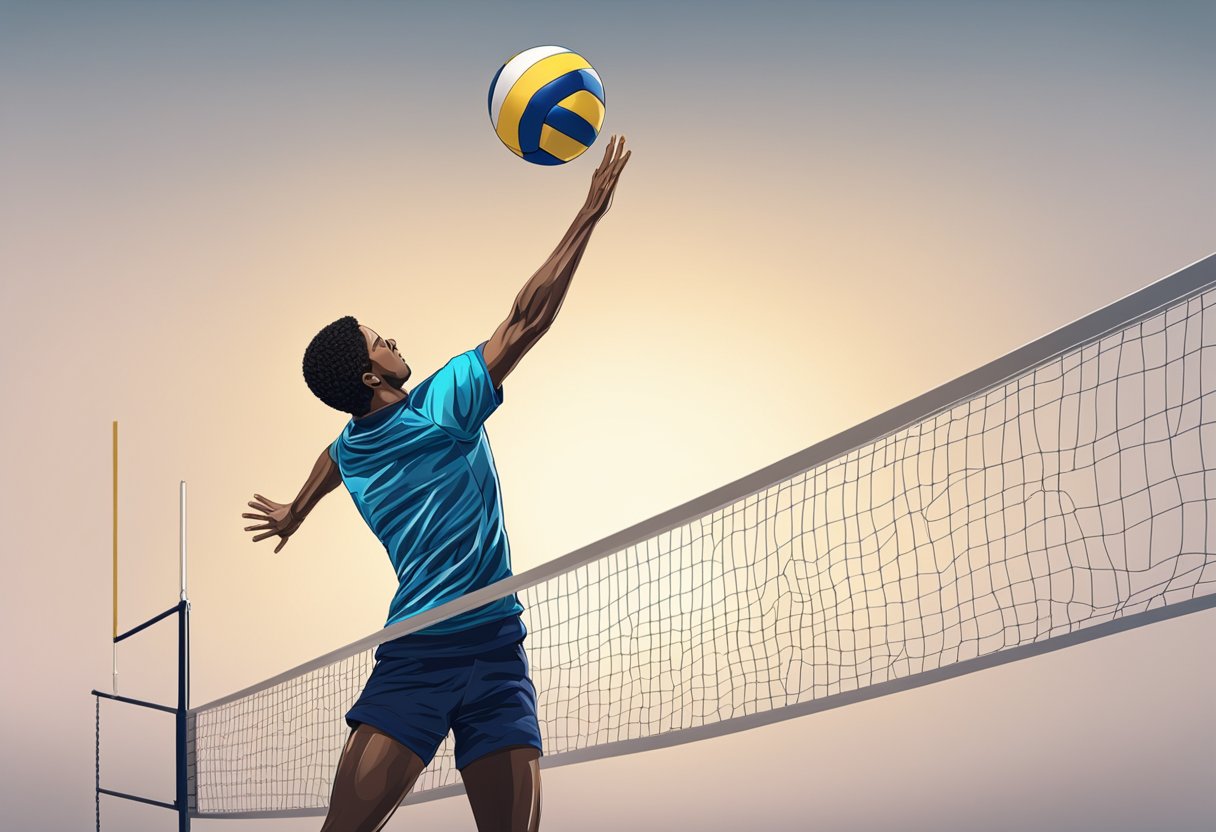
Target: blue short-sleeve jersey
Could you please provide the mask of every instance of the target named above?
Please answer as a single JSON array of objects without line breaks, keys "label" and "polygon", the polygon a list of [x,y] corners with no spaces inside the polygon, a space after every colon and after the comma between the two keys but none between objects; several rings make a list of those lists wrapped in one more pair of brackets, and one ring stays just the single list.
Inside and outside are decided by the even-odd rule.
[{"label": "blue short-sleeve jersey", "polygon": [[[385,547],[400,584],[390,606],[386,626],[511,576],[510,556],[495,465],[483,424],[502,402],[502,389],[494,387],[482,353],[483,345],[451,359],[444,367],[417,385],[404,400],[349,422],[329,450],[360,514]],[[521,613],[524,608],[513,594],[419,631],[431,635],[455,633]]]}]

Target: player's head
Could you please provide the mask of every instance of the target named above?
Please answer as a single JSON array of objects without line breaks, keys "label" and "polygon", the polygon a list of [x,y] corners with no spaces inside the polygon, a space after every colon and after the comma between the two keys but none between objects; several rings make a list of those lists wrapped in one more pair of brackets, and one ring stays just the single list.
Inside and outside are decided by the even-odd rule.
[{"label": "player's head", "polygon": [[303,373],[310,390],[327,405],[355,416],[368,414],[375,391],[384,386],[400,390],[411,375],[411,369],[397,351],[395,340],[383,338],[370,328],[360,325],[354,317],[346,316],[329,324],[316,334],[304,352]]}]

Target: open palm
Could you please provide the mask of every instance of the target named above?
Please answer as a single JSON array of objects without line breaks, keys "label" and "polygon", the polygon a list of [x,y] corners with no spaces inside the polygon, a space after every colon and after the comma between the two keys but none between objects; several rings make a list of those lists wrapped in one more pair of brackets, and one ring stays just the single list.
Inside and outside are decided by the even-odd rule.
[{"label": "open palm", "polygon": [[244,532],[262,532],[253,537],[253,543],[276,535],[282,538],[274,550],[275,554],[281,550],[289,538],[300,525],[301,520],[293,515],[290,504],[280,504],[255,493],[255,499],[247,504],[261,513],[242,513],[242,518],[263,521],[261,525],[246,526]]}]

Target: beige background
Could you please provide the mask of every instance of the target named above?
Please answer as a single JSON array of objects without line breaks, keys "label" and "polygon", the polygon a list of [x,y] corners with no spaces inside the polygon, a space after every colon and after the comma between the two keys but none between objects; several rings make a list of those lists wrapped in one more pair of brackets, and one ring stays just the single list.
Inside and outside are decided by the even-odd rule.
[{"label": "beige background", "polygon": [[[397,340],[420,378],[490,335],[519,287],[551,251],[580,203],[601,148],[559,170],[525,166],[496,142],[485,114],[486,85],[502,59],[533,44],[559,42],[587,55],[607,83],[607,132],[626,132],[635,153],[612,210],[596,234],[557,325],[508,381],[505,404],[488,425],[502,480],[516,571],[530,568],[745,474],[952,378],[1214,251],[1216,208],[1214,11],[1211,3],[1045,3],[612,4],[7,4],[0,7],[0,366],[5,394],[0,619],[4,635],[0,827],[77,830],[93,824],[93,703],[87,691],[110,686],[110,423],[121,421],[121,627],[128,627],[176,602],[177,481],[190,482],[194,702],[208,701],[364,635],[381,625],[394,584],[386,557],[342,491],[326,500],[279,556],[241,531],[240,510],[253,491],[289,500],[344,419],[312,398],[298,369],[306,341],[329,320],[349,313]],[[1214,614],[1207,612],[939,685],[708,742],[545,773],[546,829],[920,829],[1201,830],[1215,814]],[[104,708],[103,784],[171,799],[171,718]],[[121,648],[121,692],[168,703],[173,697],[173,633],[167,629]],[[471,829],[468,806],[459,798],[401,811],[389,829]],[[167,811],[105,799],[106,829],[172,829]],[[315,830],[313,821],[198,822],[197,829]]]}]

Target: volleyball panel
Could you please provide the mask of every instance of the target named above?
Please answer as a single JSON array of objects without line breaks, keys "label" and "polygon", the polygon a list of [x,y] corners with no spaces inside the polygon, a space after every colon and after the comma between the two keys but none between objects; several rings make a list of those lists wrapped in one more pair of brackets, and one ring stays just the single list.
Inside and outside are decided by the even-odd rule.
[{"label": "volleyball panel", "polygon": [[602,127],[605,114],[604,102],[589,90],[585,89],[576,92],[559,102],[558,106],[574,113],[590,124],[597,134]]},{"label": "volleyball panel", "polygon": [[[545,118],[544,127],[558,131],[579,143],[585,148],[593,144],[597,136],[597,131],[591,124],[576,114],[557,105],[552,109]],[[540,139],[542,147],[544,145],[544,129],[543,126]]]},{"label": "volleyball panel", "polygon": [[544,151],[563,162],[569,162],[587,150],[590,144],[578,141],[566,134],[546,124],[542,126],[539,149]]}]

